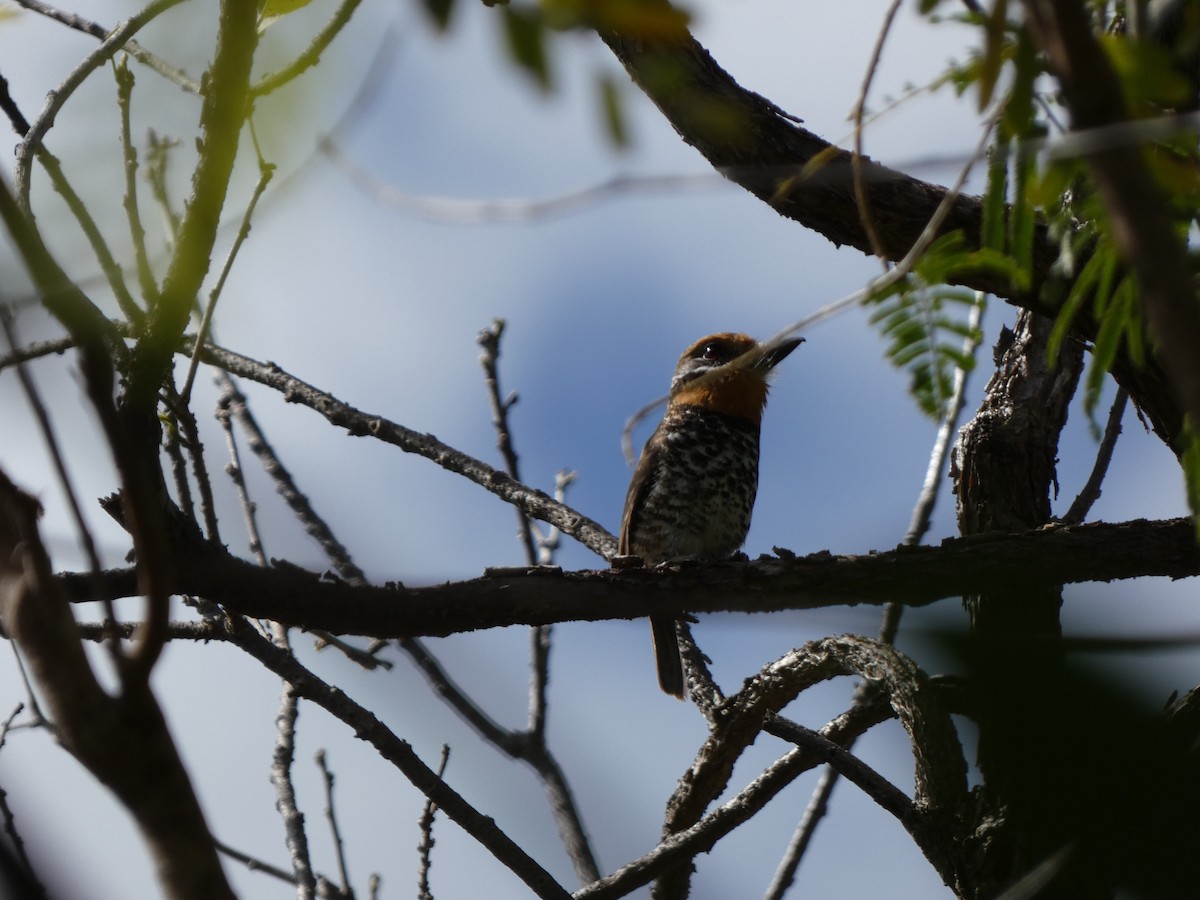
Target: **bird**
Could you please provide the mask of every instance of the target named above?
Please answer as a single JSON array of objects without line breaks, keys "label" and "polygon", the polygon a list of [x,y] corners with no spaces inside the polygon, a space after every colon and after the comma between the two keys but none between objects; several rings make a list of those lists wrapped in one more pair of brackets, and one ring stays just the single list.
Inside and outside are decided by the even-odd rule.
[{"label": "bird", "polygon": [[[644,566],[653,566],[672,559],[710,560],[727,558],[740,549],[748,531],[757,490],[760,428],[768,391],[768,375],[805,339],[797,338],[761,343],[743,333],[723,332],[703,337],[684,350],[672,377],[665,414],[644,447],[627,491],[618,544],[618,555],[640,557]],[[684,675],[673,617],[653,614],[650,620],[660,686],[665,693],[683,699]]]}]

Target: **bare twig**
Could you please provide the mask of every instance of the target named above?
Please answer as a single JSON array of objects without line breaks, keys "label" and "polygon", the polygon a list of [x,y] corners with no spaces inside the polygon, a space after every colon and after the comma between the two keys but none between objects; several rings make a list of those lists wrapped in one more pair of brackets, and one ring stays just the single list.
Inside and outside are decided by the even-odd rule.
[{"label": "bare twig", "polygon": [[[505,398],[501,396],[498,367],[501,342],[506,323],[502,318],[493,319],[491,327],[480,331],[477,340],[483,351],[479,360],[484,372],[492,414],[493,424],[497,434],[497,445],[508,473],[514,480],[520,481],[518,456],[512,441],[507,412],[517,403],[518,395],[514,392]],[[525,549],[527,563],[532,566],[538,564],[538,555],[531,521],[525,511],[518,507],[517,511],[522,542]]]},{"label": "bare twig", "polygon": [[249,548],[259,565],[264,567],[269,564],[257,524],[256,505],[251,499],[249,495],[240,458],[240,452],[233,433],[231,420],[233,396],[228,392],[237,390],[232,381],[226,377],[216,416],[221,425],[225,435],[230,461],[226,468],[226,472],[234,484],[238,497],[249,539]]},{"label": "bare twig", "polygon": [[[296,885],[298,900],[312,900],[316,895],[316,878],[312,868],[303,814],[299,809],[292,777],[295,748],[295,726],[299,711],[297,694],[292,685],[284,679],[279,710],[276,716],[276,741],[271,764],[271,781],[276,793],[278,811],[283,823],[286,843],[292,867],[291,881]],[[286,632],[284,632],[285,644],[279,648],[286,653],[291,651],[286,645]]]},{"label": "bare twig", "polygon": [[[201,94],[200,84],[191,78],[182,70],[174,66],[142,47],[136,41],[127,40],[122,49],[141,63],[189,93]],[[90,35],[98,40],[103,41],[112,33],[113,29],[107,28],[76,13],[63,11],[37,0],[15,0],[16,3],[24,8],[57,21],[73,29]]]},{"label": "bare twig", "polygon": [[569,895],[548,872],[531,858],[488,817],[480,813],[422,762],[410,745],[396,737],[377,717],[351,699],[345,692],[332,688],[308,670],[292,655],[259,636],[243,621],[230,619],[230,639],[267,668],[294,686],[298,695],[316,703],[351,728],[358,737],[368,742],[419,790],[531,888],[538,897],[568,900]]},{"label": "bare twig", "polygon": [[[180,392],[185,404],[189,401],[203,346],[208,340],[217,303],[221,297],[224,285],[239,251],[250,232],[252,216],[276,169],[274,163],[269,163],[258,153],[259,176],[241,220],[240,226],[224,262],[216,283],[209,295],[196,336],[194,348],[183,387]],[[255,140],[256,154],[259,145]]]},{"label": "bare twig", "polygon": [[[263,873],[290,884],[296,884],[294,875],[280,868],[236,849],[215,839],[214,844],[219,852],[243,864],[251,871]],[[300,896],[304,896],[301,891]]]},{"label": "bare twig", "polygon": [[[434,900],[429,883],[429,873],[431,866],[431,853],[435,842],[433,836],[433,825],[437,807],[433,801],[427,799],[418,822],[420,837],[418,844],[418,900]],[[443,743],[437,774],[438,778],[443,778],[450,754],[450,747]]]},{"label": "bare twig", "polygon": [[[88,564],[96,600],[103,604],[106,622],[113,623],[116,617],[112,597],[104,589],[100,576],[102,565],[90,528],[85,519],[57,437],[45,405],[25,364],[18,362],[16,366],[18,378],[39,428],[61,489],[65,497],[75,526],[80,547]],[[0,304],[0,322],[10,348],[14,350],[18,345],[14,325],[7,306]],[[114,638],[105,643],[119,671],[124,662],[122,645]]]},{"label": "bare twig", "polygon": [[219,381],[221,388],[219,403],[220,414],[225,421],[232,415],[248,436],[250,449],[260,461],[266,474],[272,479],[278,492],[309,534],[318,544],[340,575],[351,584],[366,584],[366,575],[354,561],[348,549],[334,534],[324,519],[314,508],[306,495],[300,490],[291,473],[283,463],[263,432],[236,383],[229,375],[222,373]]},{"label": "bare twig", "polygon": [[532,731],[515,731],[507,729],[497,723],[458,687],[420,641],[402,638],[397,644],[412,658],[435,691],[484,739],[511,757],[528,763],[539,775],[547,792],[560,834],[582,883],[589,883],[599,877],[599,869],[586,837],[586,832],[567,781],[558,764],[541,739]]},{"label": "bare twig", "polygon": [[715,174],[637,176],[633,175],[618,175],[600,183],[541,200],[519,199],[466,200],[447,197],[420,196],[405,192],[377,177],[349,159],[330,137],[320,140],[319,148],[354,184],[376,201],[413,217],[427,221],[464,225],[535,222],[573,214],[612,199],[629,195],[642,196],[652,191],[675,192],[724,189],[726,183]]},{"label": "bare twig", "polygon": [[344,842],[337,821],[334,802],[334,776],[327,764],[327,756],[326,751],[322,749],[316,753],[315,758],[316,763],[322,774],[326,800],[325,814],[330,826],[336,857],[338,862],[341,885],[341,894],[352,898],[353,896],[346,860]]},{"label": "bare twig", "polygon": [[[26,850],[25,844],[16,825],[15,817],[7,801],[7,793],[0,788],[0,815],[3,819],[5,832],[8,836],[20,870],[12,874],[22,879],[22,887],[27,893],[20,894],[23,898],[28,896],[29,900],[35,900],[46,897],[46,892],[38,877]],[[24,710],[24,704],[18,703],[14,710],[0,725],[0,749],[4,746],[8,734],[17,716]]]},{"label": "bare twig", "polygon": [[[128,56],[122,55],[114,66],[117,88],[117,97],[121,123],[121,139],[124,161],[125,189],[123,204],[126,214],[129,235],[134,252],[136,270],[143,298],[149,308],[157,302],[158,288],[149,259],[146,247],[146,234],[142,221],[137,189],[138,155],[131,134],[130,111],[134,77],[128,66]],[[138,318],[142,312],[138,309]]]},{"label": "bare twig", "polygon": [[902,1],[894,0],[885,13],[870,59],[867,65],[860,91],[852,112],[854,145],[851,166],[855,202],[872,251],[880,260],[886,272],[889,267],[889,259],[872,213],[863,162],[863,121],[871,84],[878,68],[884,45]]},{"label": "bare twig", "polygon": [[1101,495],[1101,487],[1109,466],[1116,442],[1121,432],[1121,424],[1128,400],[1128,392],[1122,387],[1118,387],[1098,450],[1093,468],[1086,483],[1061,520],[1064,524],[1079,524],[1084,521],[1092,506]]},{"label": "bare twig", "polygon": [[273,364],[264,364],[216,346],[209,345],[204,348],[204,360],[228,372],[265,385],[284,394],[289,401],[309,406],[338,426],[347,428],[353,435],[368,435],[434,461],[444,468],[468,478],[509,502],[522,507],[532,516],[554,525],[606,559],[616,551],[616,540],[605,528],[541,492],[515,481],[504,473],[445,444],[429,435],[419,433],[384,418],[363,412],[300,380]]},{"label": "bare twig", "polygon": [[200,512],[208,540],[219,543],[221,538],[218,518],[204,452],[204,446],[196,419],[189,405],[181,401],[171,382],[165,384],[168,406],[174,417],[174,421],[180,430],[192,463],[192,474],[195,480],[200,497]]},{"label": "bare twig", "polygon": [[28,133],[29,123],[11,95],[7,79],[0,75],[0,110],[7,116],[14,131],[18,136],[23,137]]},{"label": "bare twig", "polygon": [[46,103],[17,147],[14,174],[16,195],[23,210],[29,212],[29,206],[31,164],[35,148],[42,145],[45,135],[53,125],[57,113],[88,76],[126,46],[133,35],[181,0],[154,0],[141,11],[108,32],[98,47],[85,57],[58,87],[49,93]]}]

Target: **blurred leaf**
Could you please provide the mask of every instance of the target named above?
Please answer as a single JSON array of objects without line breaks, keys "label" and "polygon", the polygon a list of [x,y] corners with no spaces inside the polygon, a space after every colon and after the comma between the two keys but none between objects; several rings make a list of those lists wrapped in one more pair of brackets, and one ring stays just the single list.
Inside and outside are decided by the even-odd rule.
[{"label": "blurred leaf", "polygon": [[258,31],[260,36],[279,19],[308,5],[312,0],[259,0],[258,9]]},{"label": "blurred leaf", "polygon": [[312,0],[259,0],[259,13],[262,18],[277,18],[296,11],[308,5]]},{"label": "blurred leaf", "polygon": [[1035,102],[1035,86],[1037,78],[1042,72],[1041,60],[1026,29],[1019,29],[1012,56],[1013,62],[1013,78],[1000,123],[1000,131],[1010,138],[1027,138],[1045,131],[1037,125]]},{"label": "blurred leaf", "polygon": [[545,27],[540,14],[536,9],[529,9],[508,5],[503,7],[503,18],[508,47],[515,62],[533,76],[543,90],[547,91],[552,88],[545,43]]},{"label": "blurred leaf", "polygon": [[993,6],[985,22],[983,55],[980,64],[977,83],[979,95],[978,107],[981,112],[989,106],[997,83],[1004,59],[1009,49],[1006,42],[1007,19],[1007,0],[993,0]]},{"label": "blurred leaf", "polygon": [[999,251],[1005,250],[1005,220],[1010,149],[1010,142],[998,132],[988,152],[987,182],[983,198],[981,232],[981,242],[983,247]]},{"label": "blurred leaf", "polygon": [[1009,252],[1015,265],[1013,279],[1021,290],[1026,290],[1031,286],[1033,278],[1033,251],[1039,215],[1031,185],[1036,181],[1037,167],[1037,156],[1024,139],[1017,142],[1013,175],[1012,203],[1009,220]]},{"label": "blurred leaf", "polygon": [[1190,509],[1197,531],[1197,539],[1200,540],[1200,443],[1194,423],[1189,419],[1185,419],[1183,438],[1185,442],[1184,450],[1180,457],[1181,464],[1185,478],[1186,490]]},{"label": "blurred leaf", "polygon": [[1083,302],[1091,294],[1103,275],[1107,282],[1111,277],[1111,268],[1116,262],[1112,254],[1101,250],[1093,253],[1088,257],[1082,269],[1072,282],[1067,297],[1059,311],[1048,341],[1048,352],[1051,358],[1056,357],[1061,347],[1062,342],[1070,329]]},{"label": "blurred leaf", "polygon": [[455,0],[421,0],[422,5],[432,21],[433,25],[438,31],[443,32],[448,29],[454,9]]},{"label": "blurred leaf", "polygon": [[1102,293],[1106,295],[1102,313],[1098,316],[1099,325],[1085,382],[1084,407],[1090,418],[1094,415],[1106,376],[1114,363],[1122,345],[1130,343],[1129,334],[1140,332],[1143,326],[1133,278],[1127,274],[1122,276],[1114,290],[1111,286],[1111,274],[1117,270],[1115,265],[1109,268],[1110,279],[1100,284],[1097,291],[1097,305]]},{"label": "blurred leaf", "polygon": [[605,125],[610,139],[615,146],[622,148],[628,146],[628,136],[623,107],[623,98],[620,87],[611,77],[604,75],[599,77],[597,81]]},{"label": "blurred leaf", "polygon": [[621,33],[623,36],[646,40],[661,40],[665,38],[683,38],[691,18],[687,13],[667,3],[651,3],[644,0],[600,0],[593,4],[589,4],[590,20],[593,28]]},{"label": "blurred leaf", "polygon": [[1134,40],[1118,35],[1104,35],[1101,41],[1121,80],[1125,95],[1135,104],[1151,104],[1156,107],[1174,108],[1186,104],[1191,96],[1191,86],[1175,67],[1175,63],[1166,49],[1156,44]]}]

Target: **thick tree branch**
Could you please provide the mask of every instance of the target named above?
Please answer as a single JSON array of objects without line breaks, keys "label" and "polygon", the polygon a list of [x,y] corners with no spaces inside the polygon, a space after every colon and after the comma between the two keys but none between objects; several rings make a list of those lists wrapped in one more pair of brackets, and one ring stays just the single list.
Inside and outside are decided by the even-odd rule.
[{"label": "thick tree branch", "polygon": [[120,799],[137,823],[153,857],[163,895],[174,900],[211,900],[233,896],[222,870],[200,806],[155,697],[146,682],[125,680],[115,697],[101,687],[84,652],[72,613],[53,575],[37,528],[38,504],[0,474],[0,622],[27,659],[31,673],[53,717],[59,741]]},{"label": "thick tree branch", "polygon": [[[1121,579],[1152,575],[1180,578],[1200,574],[1200,554],[1188,519],[1046,528],[1021,535],[991,534],[945,541],[938,547],[908,547],[860,556],[834,556],[823,553],[801,558],[765,557],[755,561],[642,569],[565,572],[551,568],[500,570],[473,580],[418,588],[359,586],[327,581],[316,574],[283,563],[267,570],[210,546],[177,554],[174,591],[206,597],[241,615],[277,620],[297,627],[381,638],[435,636],[507,625],[640,618],[652,612],[780,611],[895,602],[917,607],[945,598],[991,590]],[[102,572],[102,582],[115,598],[137,595],[134,569]],[[91,600],[91,575],[66,573],[58,577],[70,599]]]}]

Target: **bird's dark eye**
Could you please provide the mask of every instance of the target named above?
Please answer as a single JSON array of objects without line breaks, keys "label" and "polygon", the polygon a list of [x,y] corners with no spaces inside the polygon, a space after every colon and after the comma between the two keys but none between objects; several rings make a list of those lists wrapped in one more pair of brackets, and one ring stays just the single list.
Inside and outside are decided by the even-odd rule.
[{"label": "bird's dark eye", "polygon": [[708,360],[714,360],[722,358],[726,355],[726,349],[723,343],[717,342],[710,342],[703,347],[701,354],[701,358]]}]

